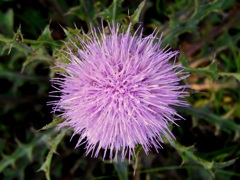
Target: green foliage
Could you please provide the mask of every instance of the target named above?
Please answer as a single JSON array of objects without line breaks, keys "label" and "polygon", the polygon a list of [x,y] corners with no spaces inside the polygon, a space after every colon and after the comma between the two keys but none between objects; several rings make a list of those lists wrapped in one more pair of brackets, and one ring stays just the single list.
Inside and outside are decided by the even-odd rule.
[{"label": "green foliage", "polygon": [[[133,176],[137,179],[141,177],[157,179],[232,179],[240,177],[238,170],[240,151],[239,141],[240,135],[240,93],[239,89],[240,73],[240,31],[239,20],[240,4],[236,1],[216,0],[212,1],[196,0],[189,1],[185,0],[173,1],[160,0],[154,1],[125,1],[121,0],[103,1],[95,0],[86,1],[82,0],[69,2],[62,0],[57,3],[53,1],[47,1],[47,5],[42,1],[38,2],[39,7],[33,8],[26,4],[20,5],[24,12],[22,12],[8,1],[0,2],[0,33],[0,104],[3,108],[0,112],[1,119],[0,130],[1,134],[0,143],[1,158],[0,163],[0,179],[54,179],[67,177],[73,179],[103,179],[112,178],[127,179]],[[66,49],[66,45],[75,47],[71,42],[77,42],[76,36],[82,37],[82,27],[86,33],[91,26],[98,26],[107,20],[111,22],[120,22],[124,31],[131,22],[133,26],[142,22],[145,34],[152,33],[156,27],[162,34],[163,47],[168,44],[175,49],[180,49],[179,60],[190,74],[187,80],[189,93],[188,102],[193,106],[186,108],[176,107],[176,111],[187,120],[178,123],[180,127],[173,127],[173,133],[176,137],[175,141],[167,142],[163,145],[165,149],[160,149],[158,154],[153,151],[147,156],[141,150],[140,146],[136,148],[136,159],[117,163],[102,162],[101,157],[94,159],[85,156],[83,146],[75,149],[76,139],[69,143],[70,135],[69,130],[57,131],[53,128],[65,120],[56,116],[53,121],[49,111],[45,109],[50,86],[49,79],[54,76],[58,70],[53,64],[68,63],[67,56],[62,50]],[[55,156],[58,150],[59,155]],[[48,70],[44,75],[44,70]],[[33,176],[29,171],[33,172]]]},{"label": "green foliage", "polygon": [[52,161],[53,154],[56,154],[57,152],[56,150],[59,144],[65,135],[66,133],[66,131],[63,131],[55,137],[53,138],[49,141],[48,142],[50,146],[50,149],[46,158],[45,162],[44,162],[39,170],[44,171],[46,175],[46,179],[49,180],[51,179],[50,176],[51,161]]},{"label": "green foliage", "polygon": [[[50,139],[56,135],[57,131],[53,130],[54,131],[45,132],[44,134],[36,133],[35,132],[35,137],[31,139],[31,141],[26,144],[23,144],[17,140],[16,139],[17,145],[17,147],[12,154],[8,155],[2,154],[2,158],[0,162],[0,173],[2,173],[5,175],[6,179],[11,179],[16,178],[21,179],[25,179],[24,172],[25,169],[29,163],[30,163],[39,156],[42,158],[43,156],[42,151],[46,151],[49,145],[50,149],[49,153],[54,152],[55,154],[56,146],[57,142],[53,141],[60,139],[57,137],[50,141],[48,140]],[[41,163],[41,159],[38,159],[40,164]],[[58,135],[59,137],[62,133]],[[8,167],[11,166],[12,168]]]},{"label": "green foliage", "polygon": [[[192,32],[196,32],[198,23],[204,18],[211,13],[216,12],[220,13],[219,11],[225,1],[226,0],[216,0],[210,3],[208,3],[204,1],[200,1],[194,0],[196,1],[187,1],[187,3],[186,4],[182,4],[183,8],[180,10],[176,12],[174,12],[170,15],[170,19],[168,27],[165,26],[163,29],[167,28],[165,37],[163,40],[164,45],[167,44],[171,44],[177,40],[178,36],[182,34],[187,32],[191,33]],[[183,2],[185,1],[179,1],[180,2],[178,3]]]},{"label": "green foliage", "polygon": [[[128,162],[126,161],[122,162],[115,163],[117,162],[112,163],[114,164],[114,167],[118,173],[119,177],[120,180],[124,180],[127,179],[128,175]],[[119,158],[121,158],[120,156]]]},{"label": "green foliage", "polygon": [[192,171],[194,172],[189,172],[190,174],[195,172],[194,168],[198,168],[201,169],[201,170],[198,175],[200,175],[200,179],[211,179],[215,178],[214,171],[228,166],[234,163],[237,159],[235,159],[228,161],[217,163],[219,162],[209,161],[204,159],[194,153],[195,149],[193,146],[187,147],[181,145],[181,144],[172,141],[171,143],[170,141],[171,146],[175,148],[181,157],[182,159],[182,165],[189,164],[195,166],[193,169],[190,169],[189,167],[188,171]]},{"label": "green foliage", "polygon": [[138,7],[135,11],[133,15],[131,16],[130,17],[130,22],[134,25],[139,22],[140,15],[145,5],[146,1],[147,0],[145,0],[141,2]]},{"label": "green foliage", "polygon": [[112,4],[107,8],[104,10],[99,14],[101,18],[102,18],[111,22],[112,21],[117,22],[121,22],[122,18],[126,16],[125,15],[121,13],[121,7],[123,0],[114,0]]},{"label": "green foliage", "polygon": [[94,1],[92,0],[88,1],[80,0],[80,5],[70,8],[68,12],[65,14],[70,15],[74,15],[78,17],[80,19],[87,22],[88,27],[90,27],[90,23],[91,24],[95,26],[97,22],[96,21],[95,19],[99,10],[98,3],[94,3]]},{"label": "green foliage", "polygon": [[213,60],[209,66],[202,68],[194,68],[186,67],[186,71],[192,73],[202,74],[208,76],[214,80],[217,80],[219,76],[217,72],[217,66],[216,61]]},{"label": "green foliage", "polygon": [[39,130],[46,130],[56,127],[56,126],[64,121],[64,119],[60,118],[54,118],[52,122],[46,125]]},{"label": "green foliage", "polygon": [[13,23],[14,25],[13,18],[13,11],[14,10],[10,9],[5,13],[0,12],[0,18],[2,22],[1,21],[0,30],[1,34],[8,36],[12,36],[13,34]]}]

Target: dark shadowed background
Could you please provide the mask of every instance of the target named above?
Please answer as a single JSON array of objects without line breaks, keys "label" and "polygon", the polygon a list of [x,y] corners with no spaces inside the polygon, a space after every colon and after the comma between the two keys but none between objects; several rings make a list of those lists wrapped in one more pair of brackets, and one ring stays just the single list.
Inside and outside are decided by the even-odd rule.
[{"label": "dark shadowed background", "polygon": [[[240,179],[240,120],[240,2],[236,0],[147,0],[141,10],[139,4],[143,1],[119,0],[84,0],[0,0],[0,154],[0,179],[31,179],[38,180],[48,178],[61,180],[74,179],[197,179],[216,179],[225,180]],[[63,45],[62,41],[67,38],[66,29],[74,35],[76,28],[81,28],[87,32],[90,24],[97,26],[101,23],[101,19],[118,21],[122,23],[131,21],[134,13],[142,11],[136,26],[143,26],[145,35],[151,34],[156,27],[163,33],[163,46],[167,44],[174,49],[181,51],[177,61],[183,64],[191,75],[186,81],[190,86],[187,101],[191,104],[190,108],[177,108],[178,112],[187,120],[178,121],[179,127],[173,125],[172,129],[177,141],[166,142],[157,154],[154,149],[146,156],[141,150],[138,159],[128,164],[128,161],[116,164],[101,160],[101,156],[95,159],[85,155],[84,146],[74,149],[77,139],[76,135],[70,142],[72,130],[65,131],[49,128],[38,131],[46,125],[57,119],[51,112],[51,106],[45,105],[54,98],[49,98],[49,92],[53,90],[49,79],[54,76],[55,72],[52,68],[56,60],[56,56]]]}]

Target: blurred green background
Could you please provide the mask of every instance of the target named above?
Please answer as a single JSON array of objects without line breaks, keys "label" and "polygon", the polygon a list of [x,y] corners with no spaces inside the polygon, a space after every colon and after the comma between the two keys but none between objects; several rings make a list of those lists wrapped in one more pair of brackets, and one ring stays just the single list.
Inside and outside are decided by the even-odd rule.
[{"label": "blurred green background", "polygon": [[[59,180],[78,179],[173,179],[212,179],[227,180],[240,179],[240,111],[240,2],[236,0],[150,0],[143,1],[119,0],[110,1],[88,0],[0,0],[0,142],[0,179],[55,179]],[[140,151],[137,159],[132,162],[112,163],[101,160],[101,156],[95,159],[85,156],[84,146],[76,149],[74,148],[78,137],[74,137],[70,142],[71,130],[65,131],[45,126],[54,120],[54,124],[58,119],[51,114],[51,107],[46,105],[47,102],[54,99],[48,97],[52,89],[50,79],[56,72],[52,69],[59,51],[63,46],[63,42],[79,32],[76,28],[82,29],[87,32],[90,24],[97,26],[101,23],[101,19],[120,22],[124,24],[131,22],[136,26],[143,25],[145,35],[151,34],[156,27],[163,35],[163,46],[168,45],[172,48],[181,51],[177,61],[183,64],[191,75],[186,81],[190,86],[187,101],[191,104],[190,108],[177,108],[178,112],[187,120],[178,121],[179,127],[173,125],[172,129],[177,141],[166,142],[158,154],[153,150],[148,156]]]}]

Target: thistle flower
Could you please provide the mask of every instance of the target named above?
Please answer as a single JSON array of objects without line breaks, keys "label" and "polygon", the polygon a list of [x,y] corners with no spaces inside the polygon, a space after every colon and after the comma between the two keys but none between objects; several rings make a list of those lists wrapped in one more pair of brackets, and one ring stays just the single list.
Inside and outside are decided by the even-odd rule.
[{"label": "thistle flower", "polygon": [[61,93],[60,100],[56,102],[51,102],[54,106],[54,111],[60,111],[65,119],[58,127],[72,127],[74,132],[73,135],[80,135],[78,142],[75,147],[77,147],[85,143],[86,153],[92,156],[97,157],[101,149],[103,149],[103,160],[109,151],[109,158],[118,161],[117,154],[120,153],[122,162],[127,155],[129,160],[136,155],[134,150],[137,145],[141,145],[147,155],[152,147],[158,150],[163,142],[163,136],[170,140],[174,137],[169,128],[169,124],[181,119],[172,106],[187,106],[187,103],[182,99],[187,95],[184,91],[185,86],[178,83],[188,75],[183,73],[183,69],[181,65],[171,64],[170,60],[176,58],[178,51],[171,51],[168,47],[160,49],[161,39],[157,38],[157,32],[143,38],[140,28],[133,35],[129,32],[131,24],[125,32],[120,32],[120,23],[115,26],[108,25],[109,31],[108,35],[98,29],[92,28],[90,35],[84,34],[84,40],[78,36],[76,38],[79,42],[80,46],[73,42],[74,50],[67,46],[67,51],[69,62],[68,64],[59,66],[68,74],[58,78],[53,79],[53,83],[61,86],[56,90]]}]

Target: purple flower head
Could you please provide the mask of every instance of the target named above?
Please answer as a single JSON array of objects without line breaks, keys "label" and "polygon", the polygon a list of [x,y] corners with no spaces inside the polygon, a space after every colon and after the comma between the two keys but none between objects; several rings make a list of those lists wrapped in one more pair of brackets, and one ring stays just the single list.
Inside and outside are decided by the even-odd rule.
[{"label": "purple flower head", "polygon": [[138,30],[132,35],[130,32],[130,25],[125,32],[120,31],[120,23],[115,26],[108,25],[109,33],[107,34],[92,27],[90,35],[84,34],[84,40],[77,36],[80,46],[72,42],[75,49],[74,51],[67,45],[67,52],[70,63],[65,65],[59,65],[67,74],[60,78],[53,79],[53,83],[61,86],[56,90],[61,93],[60,100],[56,102],[52,102],[55,111],[60,111],[66,120],[58,125],[61,127],[72,127],[75,135],[80,135],[76,148],[85,142],[86,153],[92,156],[97,157],[101,149],[103,149],[103,160],[109,151],[109,159],[117,161],[117,155],[119,152],[123,161],[127,155],[129,159],[135,156],[134,150],[137,145],[141,145],[147,155],[153,146],[157,151],[163,141],[163,136],[170,140],[174,137],[169,128],[169,124],[181,119],[172,106],[187,106],[187,104],[183,99],[187,93],[183,91],[186,86],[178,83],[188,75],[183,73],[183,68],[181,65],[171,64],[170,60],[176,58],[178,51],[172,51],[168,48],[160,49],[161,39],[156,38],[157,32],[142,38],[142,31]]}]

